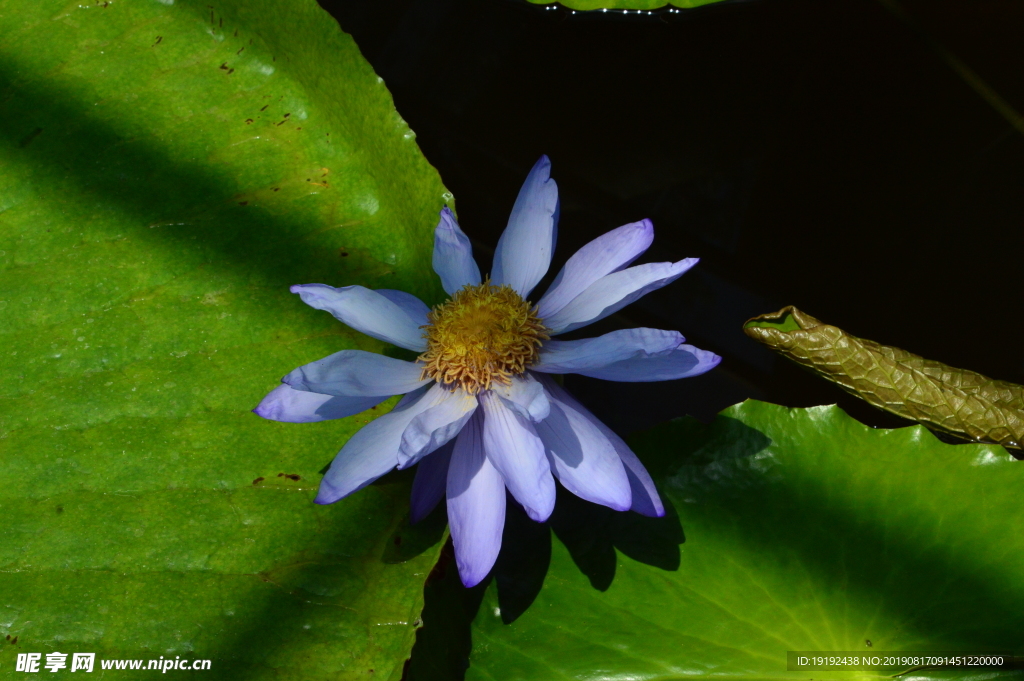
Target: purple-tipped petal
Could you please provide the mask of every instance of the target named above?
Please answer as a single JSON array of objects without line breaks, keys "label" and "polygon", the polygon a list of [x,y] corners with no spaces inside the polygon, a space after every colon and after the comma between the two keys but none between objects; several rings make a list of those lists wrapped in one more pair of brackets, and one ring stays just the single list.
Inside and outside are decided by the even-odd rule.
[{"label": "purple-tipped petal", "polygon": [[566,392],[549,377],[543,377],[543,381],[549,392],[551,411],[547,419],[536,425],[537,432],[545,446],[548,459],[555,475],[566,489],[581,498],[621,511],[629,510],[632,503],[632,492],[625,468],[613,445],[594,423],[595,417],[571,404],[562,396]]},{"label": "purple-tipped petal", "polygon": [[721,360],[719,356],[709,351],[702,350],[690,345],[681,345],[669,353],[658,356],[631,358],[593,369],[575,372],[587,376],[611,381],[634,382],[648,382],[681,379],[702,374],[717,366]]},{"label": "purple-tipped petal", "polygon": [[428,325],[427,315],[429,311],[429,307],[415,295],[403,291],[391,289],[375,289],[375,292],[383,296],[395,304],[403,310],[418,327]]},{"label": "purple-tipped petal", "polygon": [[550,264],[556,237],[558,201],[557,184],[550,177],[550,162],[547,156],[542,156],[530,171],[517,197],[506,228],[500,238],[495,252],[491,274],[491,280],[495,285],[508,284],[525,299],[545,274]]},{"label": "purple-tipped petal", "polygon": [[339,396],[364,396],[404,394],[428,384],[432,379],[421,379],[421,367],[414,363],[359,350],[344,350],[293,370],[282,381],[296,390]]},{"label": "purple-tipped petal", "polygon": [[283,383],[270,392],[252,412],[268,420],[292,423],[310,423],[347,417],[364,411],[387,399],[391,395],[352,397],[341,397],[294,389]]},{"label": "purple-tipped petal", "polygon": [[398,454],[398,468],[407,468],[457,435],[478,406],[477,398],[463,390],[449,391],[440,387],[442,397],[439,402],[414,418],[403,433]]},{"label": "purple-tipped petal", "polygon": [[351,286],[336,288],[323,284],[294,285],[289,289],[300,296],[304,302],[312,307],[330,312],[335,318],[356,330],[375,338],[408,349],[420,352],[426,350],[426,343],[418,324],[398,305],[379,293],[361,286]]},{"label": "purple-tipped petal", "polygon": [[633,267],[607,275],[596,281],[553,316],[543,319],[544,323],[551,331],[551,335],[563,333],[582,327],[608,316],[650,292],[664,286],[678,278],[698,262],[698,258],[690,258],[674,263],[650,263]]},{"label": "purple-tipped petal", "polygon": [[557,394],[559,401],[567,404],[584,416],[608,439],[622,462],[630,484],[632,501],[630,509],[645,516],[660,517],[665,515],[664,507],[653,481],[643,465],[622,439],[578,402],[572,395],[559,386],[549,377],[540,377],[546,388]]},{"label": "purple-tipped petal", "polygon": [[426,386],[406,395],[392,411],[375,419],[355,433],[338,453],[321,482],[315,502],[319,504],[332,503],[360,489],[396,466],[398,462],[398,452],[402,435],[411,420],[439,402],[440,392],[446,392],[435,384],[431,389]]},{"label": "purple-tipped petal", "polygon": [[447,488],[447,506],[450,529],[460,578],[466,587],[474,586],[484,579],[493,566],[500,550],[505,513],[505,488],[502,477],[485,454],[480,411],[457,438],[448,471]]},{"label": "purple-tipped petal", "polygon": [[632,493],[632,501],[631,510],[649,517],[663,517],[665,513],[664,507],[654,483],[650,475],[636,456],[621,439],[605,427],[603,430],[613,444],[626,470]]},{"label": "purple-tipped petal", "polygon": [[582,247],[568,260],[538,304],[538,314],[541,319],[554,315],[592,284],[605,275],[621,270],[646,251],[653,241],[653,224],[647,219],[621,226],[602,235]]},{"label": "purple-tipped petal", "polygon": [[445,493],[449,465],[455,441],[451,441],[430,454],[426,456],[418,463],[412,487],[410,505],[411,509],[410,520],[413,525],[426,517],[434,509]]},{"label": "purple-tipped petal", "polygon": [[614,331],[596,338],[568,341],[545,341],[539,353],[538,362],[529,368],[533,371],[548,373],[583,373],[637,358],[648,358],[670,353],[685,340],[679,332],[645,328],[636,328]]},{"label": "purple-tipped petal", "polygon": [[513,377],[509,386],[497,385],[492,388],[492,392],[505,400],[507,406],[513,409],[526,418],[534,422],[540,422],[549,415],[549,405],[547,397],[540,383],[527,372],[518,376]]},{"label": "purple-tipped petal", "polygon": [[480,270],[472,255],[471,242],[461,229],[447,205],[441,210],[439,222],[435,230],[435,238],[432,264],[434,270],[441,279],[444,290],[450,295],[467,285],[479,285],[481,281]]},{"label": "purple-tipped petal", "polygon": [[555,501],[555,489],[554,482],[542,443],[529,419],[506,406],[503,400],[489,391],[483,391],[479,397],[484,412],[483,435],[484,449],[488,459],[501,475],[505,485],[531,518],[538,522],[545,522],[553,510]]}]

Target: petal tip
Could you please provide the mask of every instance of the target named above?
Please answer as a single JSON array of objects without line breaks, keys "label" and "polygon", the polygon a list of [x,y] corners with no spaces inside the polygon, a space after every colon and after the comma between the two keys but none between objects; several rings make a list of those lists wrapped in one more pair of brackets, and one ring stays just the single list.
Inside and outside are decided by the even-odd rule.
[{"label": "petal tip", "polygon": [[527,515],[536,522],[543,523],[549,519],[553,512],[553,507],[549,509],[542,509],[538,510],[526,508]]},{"label": "petal tip", "polygon": [[474,587],[483,581],[490,573],[496,560],[496,556],[492,557],[484,566],[480,560],[463,560],[456,552],[456,562],[460,579],[465,587],[470,588]]},{"label": "petal tip", "polygon": [[338,495],[334,489],[322,482],[314,502],[319,505],[328,505],[334,503],[342,498],[343,495]]},{"label": "petal tip", "polygon": [[466,588],[471,588],[477,586],[486,576],[486,574],[479,576],[474,575],[468,576],[463,576],[460,570],[460,579]]}]

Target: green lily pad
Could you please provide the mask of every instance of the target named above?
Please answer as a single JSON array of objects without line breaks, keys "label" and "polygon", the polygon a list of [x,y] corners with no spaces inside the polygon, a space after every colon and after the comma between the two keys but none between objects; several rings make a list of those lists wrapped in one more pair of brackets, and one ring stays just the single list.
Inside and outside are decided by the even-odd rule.
[{"label": "green lily pad", "polygon": [[13,673],[17,653],[92,652],[102,658],[211,658],[213,677],[342,678],[397,675],[413,641],[424,581],[440,550],[436,535],[396,555],[408,506],[409,476],[392,476],[330,507],[311,504],[322,470],[352,433],[392,403],[345,420],[303,425],[267,422],[249,412],[290,369],[344,348],[391,351],[301,303],[288,285],[315,282],[408,290],[433,303],[441,292],[430,265],[432,229],[447,193],[394,108],[390,95],[347,35],[311,0],[238,0],[214,3],[173,0],[0,1],[0,382],[0,673]]},{"label": "green lily pad", "polygon": [[[492,583],[475,590],[454,591],[450,576],[429,586],[423,628],[413,659],[414,680],[459,677],[468,662],[467,679],[681,679],[879,678],[900,671],[787,671],[787,651],[848,651],[879,656],[887,651],[1024,651],[1024,589],[1017,570],[1024,557],[1024,516],[1018,498],[1024,479],[1023,466],[998,445],[945,445],[920,426],[895,430],[871,430],[833,406],[798,410],[750,400],[726,410],[710,426],[680,419],[632,438],[632,446],[650,468],[670,511],[662,520],[618,513],[562,495],[551,523],[555,539],[544,525],[506,531],[505,542],[521,546],[501,556]],[[913,672],[916,679],[977,677],[978,670],[921,670]],[[532,544],[532,555],[551,555],[529,563],[508,554]],[[460,630],[448,623],[460,610],[475,618]],[[1021,671],[991,671],[985,678],[1020,676]]]}]

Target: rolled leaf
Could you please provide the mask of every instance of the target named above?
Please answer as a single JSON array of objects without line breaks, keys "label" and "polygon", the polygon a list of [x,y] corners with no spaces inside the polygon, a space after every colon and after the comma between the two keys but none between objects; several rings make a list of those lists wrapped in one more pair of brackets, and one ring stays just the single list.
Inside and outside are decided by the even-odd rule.
[{"label": "rolled leaf", "polygon": [[900,349],[850,335],[838,328],[824,323],[792,306],[788,306],[777,312],[758,316],[745,323],[744,330],[747,335],[879,409],[919,422],[930,428],[956,437],[982,442],[989,442],[1020,449],[1024,438],[1024,386],[993,379],[972,371],[951,367]]}]

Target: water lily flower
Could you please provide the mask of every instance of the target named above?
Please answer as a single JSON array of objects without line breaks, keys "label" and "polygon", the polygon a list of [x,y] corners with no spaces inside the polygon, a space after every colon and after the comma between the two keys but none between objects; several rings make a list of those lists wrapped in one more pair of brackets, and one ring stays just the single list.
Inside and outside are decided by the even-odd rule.
[{"label": "water lily flower", "polygon": [[719,364],[719,356],[686,344],[679,332],[642,328],[615,331],[596,338],[562,341],[551,338],[607,317],[649,292],[672,282],[697,263],[697,258],[629,266],[653,241],[653,224],[648,220],[624,225],[591,241],[570,258],[535,306],[526,301],[549,267],[556,238],[558,197],[548,158],[542,157],[530,172],[516,200],[507,227],[497,245],[489,279],[483,278],[472,256],[470,242],[446,207],[435,230],[433,266],[451,299],[431,310],[413,295],[399,291],[309,284],[290,287],[309,305],[370,336],[421,353],[415,363],[357,350],[344,350],[296,369],[253,410],[264,418],[289,422],[309,422],[346,417],[363,411],[398,393],[404,395],[392,411],[368,423],[344,445],[322,480],[315,502],[326,505],[352,494],[393,469],[419,464],[412,488],[412,521],[424,518],[447,493],[448,518],[460,576],[466,587],[476,585],[489,573],[500,551],[507,493],[538,523],[549,519],[556,499],[555,479],[578,497],[622,511],[631,509],[647,516],[663,516],[664,508],[650,475],[627,445],[552,379],[553,374],[575,373],[613,381],[663,381],[699,375]]}]

